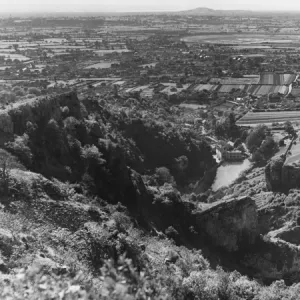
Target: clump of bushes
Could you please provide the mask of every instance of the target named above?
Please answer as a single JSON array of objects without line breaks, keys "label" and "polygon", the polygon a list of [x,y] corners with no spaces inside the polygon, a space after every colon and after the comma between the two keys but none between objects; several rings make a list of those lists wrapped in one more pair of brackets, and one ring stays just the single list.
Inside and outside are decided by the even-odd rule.
[{"label": "clump of bushes", "polygon": [[159,167],[161,168],[157,168],[155,172],[155,178],[157,181],[159,185],[164,185],[165,183],[169,183],[173,185],[175,185],[175,181],[173,176],[171,174],[168,168],[164,167]]}]

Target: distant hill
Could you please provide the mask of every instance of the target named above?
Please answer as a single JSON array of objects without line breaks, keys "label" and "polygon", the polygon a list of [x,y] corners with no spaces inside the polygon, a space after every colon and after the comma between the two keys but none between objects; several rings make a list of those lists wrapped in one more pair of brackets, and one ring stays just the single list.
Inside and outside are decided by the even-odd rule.
[{"label": "distant hill", "polygon": [[191,10],[182,11],[178,12],[174,12],[174,14],[187,15],[215,15],[213,16],[221,15],[219,16],[226,15],[242,15],[240,14],[247,15],[255,13],[253,11],[243,10],[216,10],[208,8],[203,7],[199,7]]}]

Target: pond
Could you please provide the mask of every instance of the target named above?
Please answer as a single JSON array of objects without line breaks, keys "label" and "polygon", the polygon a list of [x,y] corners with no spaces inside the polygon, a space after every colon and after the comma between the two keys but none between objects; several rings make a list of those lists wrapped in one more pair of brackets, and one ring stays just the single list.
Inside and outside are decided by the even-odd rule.
[{"label": "pond", "polygon": [[218,168],[216,176],[215,181],[212,186],[212,190],[215,191],[223,187],[228,186],[234,182],[239,177],[242,172],[250,168],[251,167],[251,163],[248,158],[242,162],[233,162],[227,163],[229,162],[224,163]]}]

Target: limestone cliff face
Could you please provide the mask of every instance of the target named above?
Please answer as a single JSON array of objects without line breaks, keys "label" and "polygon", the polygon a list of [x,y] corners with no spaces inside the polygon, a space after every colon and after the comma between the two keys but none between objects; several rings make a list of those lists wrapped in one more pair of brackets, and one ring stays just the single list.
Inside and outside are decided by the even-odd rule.
[{"label": "limestone cliff face", "polygon": [[281,175],[282,185],[285,187],[290,188],[299,187],[300,185],[300,162],[296,162],[292,164],[285,164],[282,168],[282,177]]},{"label": "limestone cliff face", "polygon": [[285,158],[283,157],[273,159],[266,167],[265,170],[265,176],[267,187],[270,190],[288,189],[293,188],[300,187],[300,162],[289,163],[285,163]]},{"label": "limestone cliff face", "polygon": [[250,197],[242,197],[244,198],[234,199],[218,203],[212,207],[204,211],[194,213],[197,231],[209,238],[212,243],[216,246],[224,247],[228,251],[236,251],[243,247],[254,243],[258,235],[258,228],[256,204]]},{"label": "limestone cliff face", "polygon": [[246,267],[253,271],[253,277],[260,278],[266,283],[270,283],[276,280],[284,279],[287,284],[300,281],[300,274],[299,270],[300,266],[300,255],[299,246],[287,242],[277,238],[271,238],[267,237],[258,241],[252,251],[245,256],[242,264]]}]

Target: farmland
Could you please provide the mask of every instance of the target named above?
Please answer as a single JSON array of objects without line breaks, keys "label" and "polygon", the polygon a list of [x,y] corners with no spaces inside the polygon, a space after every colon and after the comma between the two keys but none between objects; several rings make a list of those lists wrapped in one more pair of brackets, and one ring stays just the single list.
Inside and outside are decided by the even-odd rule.
[{"label": "farmland", "polygon": [[211,78],[209,82],[209,83],[214,84],[229,84],[234,85],[238,84],[242,85],[251,84],[258,84],[259,80],[260,80],[259,76],[255,76],[257,77],[252,77],[246,78],[248,77],[240,78],[229,78],[231,77],[223,78]]},{"label": "farmland", "polygon": [[239,34],[226,33],[222,34],[210,34],[212,35],[207,34],[192,36],[187,37],[183,38],[184,41],[190,43],[199,43],[197,42],[206,43],[231,44],[240,45],[250,45],[254,46],[265,43],[279,44],[286,43],[296,43],[300,44],[300,39],[299,35],[276,35],[272,36],[264,34],[253,34],[249,33],[245,34]]},{"label": "farmland", "polygon": [[283,74],[267,73],[263,73],[262,75],[261,73],[259,84],[262,85],[289,85],[296,80],[297,76],[296,74]]},{"label": "farmland", "polygon": [[287,121],[294,122],[299,122],[300,120],[300,111],[270,111],[268,112],[248,112],[247,114],[237,121],[237,125],[244,126],[255,126],[261,124],[269,124],[269,125],[273,123],[283,123]]},{"label": "farmland", "polygon": [[279,93],[283,95],[287,95],[289,91],[289,87],[284,85],[280,86],[274,85],[253,85],[249,87],[247,92],[252,95],[257,96],[267,95],[273,93]]},{"label": "farmland", "polygon": [[233,90],[238,90],[242,91],[246,89],[247,86],[246,85],[230,84],[232,85],[226,84],[228,85],[221,85],[219,89],[218,90],[219,93],[229,93]]},{"label": "farmland", "polygon": [[209,91],[213,91],[217,89],[218,87],[217,85],[207,84],[200,84],[195,86],[194,85],[193,90],[198,92],[206,90]]}]

